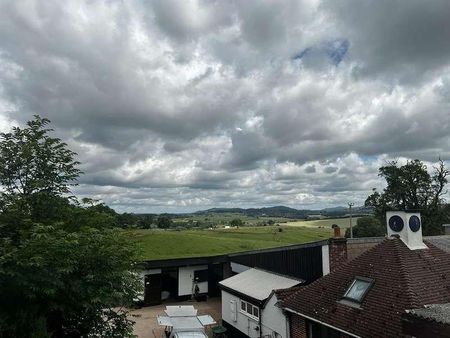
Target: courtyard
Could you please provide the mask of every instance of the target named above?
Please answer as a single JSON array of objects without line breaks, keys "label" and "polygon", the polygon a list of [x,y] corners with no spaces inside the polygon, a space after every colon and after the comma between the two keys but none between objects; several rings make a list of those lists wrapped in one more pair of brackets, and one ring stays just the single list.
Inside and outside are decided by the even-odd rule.
[{"label": "courtyard", "polygon": [[[130,310],[130,318],[135,322],[134,327],[134,333],[139,338],[163,338],[164,328],[158,325],[156,319],[158,315],[164,315],[164,310],[167,305],[193,305],[198,311],[198,315],[205,315],[207,314],[213,317],[219,326],[221,322],[221,297],[213,297],[215,298],[210,298],[205,302],[188,301],[180,302],[166,302],[162,304],[154,306],[145,307],[138,309]],[[213,336],[210,327],[205,330],[209,337]]]}]

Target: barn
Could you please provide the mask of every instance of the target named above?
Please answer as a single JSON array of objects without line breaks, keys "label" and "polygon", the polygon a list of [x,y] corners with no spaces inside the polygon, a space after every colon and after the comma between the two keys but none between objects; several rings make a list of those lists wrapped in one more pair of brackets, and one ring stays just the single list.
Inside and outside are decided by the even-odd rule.
[{"label": "barn", "polygon": [[212,297],[220,296],[219,282],[227,278],[252,268],[257,268],[303,280],[307,284],[328,273],[330,269],[329,248],[330,244],[328,240],[317,242],[279,247],[270,249],[253,250],[225,255],[157,260],[150,260],[143,263],[143,269],[141,273],[144,289],[142,300],[146,306],[159,304],[168,299],[180,301],[190,299],[193,295],[194,288],[197,284],[200,294]]}]

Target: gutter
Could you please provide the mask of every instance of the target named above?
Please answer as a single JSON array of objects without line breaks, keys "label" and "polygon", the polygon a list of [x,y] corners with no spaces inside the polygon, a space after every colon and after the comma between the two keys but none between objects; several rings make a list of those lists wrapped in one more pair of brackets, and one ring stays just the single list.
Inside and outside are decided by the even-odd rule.
[{"label": "gutter", "polygon": [[284,310],[295,314],[305,318],[311,321],[313,321],[322,325],[330,328],[345,334],[352,337],[357,338],[361,338],[360,336],[356,335],[344,330],[321,321],[308,316],[293,310],[288,308],[284,308]]}]

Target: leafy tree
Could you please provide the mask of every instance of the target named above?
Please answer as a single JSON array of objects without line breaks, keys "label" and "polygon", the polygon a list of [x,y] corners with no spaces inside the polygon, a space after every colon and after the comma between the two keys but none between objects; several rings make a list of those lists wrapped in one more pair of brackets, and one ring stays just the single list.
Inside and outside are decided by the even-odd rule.
[{"label": "leafy tree", "polygon": [[244,223],[240,218],[236,218],[230,221],[230,225],[234,227],[239,227],[244,225]]},{"label": "leafy tree", "polygon": [[138,227],[144,229],[150,229],[152,226],[154,222],[154,220],[153,215],[141,215],[138,222]]},{"label": "leafy tree", "polygon": [[91,200],[84,200],[80,203],[70,195],[70,186],[75,184],[80,171],[74,153],[60,140],[49,135],[51,129],[47,129],[48,120],[35,117],[24,129],[14,128],[12,132],[0,134],[0,183],[3,191],[0,200],[0,337],[131,337],[132,326],[125,313],[114,309],[133,300],[138,290],[138,282],[134,269],[136,254],[134,248],[115,226],[115,219],[112,209]]},{"label": "leafy tree", "polygon": [[158,228],[165,229],[170,228],[172,225],[172,220],[166,215],[160,215],[157,220],[157,224]]},{"label": "leafy tree", "polygon": [[[353,228],[353,237],[380,237],[385,235],[386,231],[386,227],[381,223],[379,219],[369,216],[365,216],[357,219],[356,225]],[[350,237],[350,229],[348,228],[345,233],[346,238]]]},{"label": "leafy tree", "polygon": [[420,211],[422,216],[423,224],[423,232],[427,235],[440,234],[442,231],[442,224],[449,222],[450,216],[443,196],[446,192],[445,187],[448,181],[447,178],[450,172],[446,169],[444,161],[440,160],[434,168],[432,175],[427,171],[427,167],[419,160],[413,160],[400,167],[396,161],[391,162],[379,169],[379,175],[386,180],[387,186],[382,193],[373,188],[373,193],[366,199],[365,205],[374,209],[376,217],[385,225],[385,213],[389,210],[403,210]]},{"label": "leafy tree", "polygon": [[138,219],[134,214],[128,213],[125,213],[118,215],[118,221],[119,225],[123,228],[128,228],[132,227],[137,224],[138,220]]},{"label": "leafy tree", "polygon": [[75,153],[67,148],[66,144],[59,139],[50,137],[49,132],[53,130],[46,127],[50,121],[35,115],[35,119],[27,123],[27,128],[14,127],[10,133],[0,133],[0,183],[3,189],[2,196],[2,207],[6,208],[11,203],[17,203],[33,220],[40,220],[53,217],[59,204],[56,197],[70,192],[70,185],[75,185],[77,177],[82,173],[77,167],[79,163],[74,159]]}]

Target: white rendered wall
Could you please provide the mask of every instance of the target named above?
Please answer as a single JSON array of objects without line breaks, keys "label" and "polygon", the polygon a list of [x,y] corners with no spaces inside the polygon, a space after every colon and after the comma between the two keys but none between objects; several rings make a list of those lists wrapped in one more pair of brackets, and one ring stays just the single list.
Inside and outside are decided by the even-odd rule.
[{"label": "white rendered wall", "polygon": [[[258,321],[244,314],[240,310],[240,299],[236,296],[222,290],[222,319],[225,320],[228,324],[232,325],[239,330],[248,336],[252,338],[260,338],[259,331],[254,329],[260,325]],[[236,302],[237,319],[235,322],[232,318],[230,303],[231,299]]]},{"label": "white rendered wall", "polygon": [[[181,296],[191,295],[193,290],[192,289],[193,286],[194,272],[200,270],[204,270],[208,268],[207,265],[199,265],[201,266],[196,266],[180,267],[178,277],[178,295]],[[204,282],[198,283],[200,293],[208,293],[208,281]]]},{"label": "white rendered wall", "polygon": [[327,245],[323,245],[322,248],[322,262],[323,276],[329,274],[330,272],[330,263],[329,250],[329,246]]},{"label": "white rendered wall", "polygon": [[[276,295],[272,295],[265,307],[262,311],[262,321],[263,335],[271,335],[272,337],[283,338],[288,338],[289,335],[288,324],[286,317],[283,313],[281,308],[275,305],[277,301]],[[274,331],[278,334],[275,336]]]},{"label": "white rendered wall", "polygon": [[[240,311],[240,298],[222,290],[222,319],[242,332],[252,338],[259,338],[260,336],[259,331],[254,329],[259,325],[259,321],[246,315]],[[287,320],[281,309],[275,305],[277,300],[274,295],[267,303],[265,307],[261,312],[262,335],[270,335],[275,338],[274,333],[275,331],[278,338],[289,338],[289,332]],[[233,320],[230,305],[230,303],[233,299],[236,303],[237,312],[236,321]]]}]

